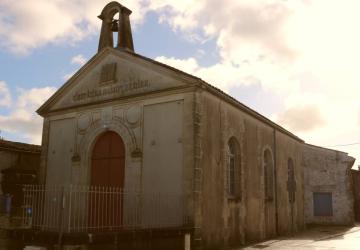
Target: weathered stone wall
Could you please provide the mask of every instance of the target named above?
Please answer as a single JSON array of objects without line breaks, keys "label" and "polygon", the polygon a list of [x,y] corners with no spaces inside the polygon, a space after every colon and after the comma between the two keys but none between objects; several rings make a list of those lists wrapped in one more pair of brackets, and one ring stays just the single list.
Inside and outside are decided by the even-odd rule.
[{"label": "weathered stone wall", "polygon": [[[305,171],[305,220],[307,224],[325,224],[348,225],[352,225],[354,221],[353,198],[352,191],[350,170],[354,162],[354,158],[350,157],[346,153],[314,146],[310,145],[304,145],[303,163]],[[328,192],[332,193],[332,200],[333,216],[314,216],[313,193],[315,192]]]},{"label": "weathered stone wall", "polygon": [[[202,107],[201,112],[201,156],[201,166],[203,174],[202,181],[202,222],[201,226],[203,246],[207,249],[219,249],[228,246],[242,244],[275,236],[277,226],[279,234],[286,234],[303,228],[303,171],[301,163],[301,142],[274,130],[272,127],[247,114],[234,106],[209,93],[204,91],[201,96]],[[241,165],[240,182],[242,194],[241,199],[231,199],[228,195],[226,189],[226,149],[228,141],[231,137],[235,137],[240,146],[240,161]],[[272,153],[275,164],[277,182],[274,181],[276,190],[275,199],[271,201],[265,201],[264,172],[263,154],[265,149],[269,149]],[[295,168],[295,177],[297,184],[296,197],[293,212],[295,218],[291,219],[290,207],[287,189],[287,166],[289,157],[293,159]]]},{"label": "weathered stone wall", "polygon": [[1,150],[0,153],[1,164],[0,166],[1,170],[9,168],[15,166],[18,160],[19,154],[20,153],[6,150]]},{"label": "weathered stone wall", "polygon": [[360,222],[360,172],[359,170],[351,169],[352,183],[353,192],[354,202],[354,209],[355,221]]},{"label": "weathered stone wall", "polygon": [[[120,134],[125,143],[128,157],[126,168],[130,171],[141,170],[142,159],[141,159],[144,148],[143,141],[143,108],[153,104],[164,105],[170,102],[183,101],[184,112],[178,115],[184,116],[181,128],[185,130],[182,138],[178,138],[179,142],[183,142],[187,154],[193,151],[192,143],[193,137],[192,130],[193,126],[192,117],[192,94],[175,94],[175,95],[151,99],[130,101],[117,101],[104,105],[91,105],[76,110],[70,109],[47,117],[45,121],[49,131],[54,131],[54,134],[48,140],[44,140],[43,148],[49,147],[51,144],[64,150],[67,154],[61,154],[72,167],[68,166],[64,166],[55,162],[53,168],[60,172],[66,167],[72,168],[68,172],[73,173],[65,179],[59,180],[63,183],[84,184],[89,184],[88,173],[89,154],[98,135],[107,130],[114,130]],[[53,158],[57,152],[51,147],[44,153],[46,157],[47,168],[49,168],[49,159]],[[56,133],[54,125],[60,122],[66,124],[60,124],[61,133]],[[184,160],[186,164],[192,163],[192,154]],[[70,137],[72,142],[62,143],[62,138]],[[136,150],[140,150],[139,154],[135,154]],[[139,188],[134,186],[130,186],[130,188]],[[162,153],[166,155],[167,151]],[[50,175],[58,175],[54,173]],[[166,149],[171,151],[171,148]],[[181,140],[186,139],[186,141]]]},{"label": "weathered stone wall", "polygon": [[11,168],[15,168],[25,170],[32,170],[38,173],[40,164],[40,147],[36,145],[31,145],[27,144],[8,141],[0,140],[0,171],[6,169]]},{"label": "weathered stone wall", "polygon": [[[276,132],[276,162],[277,196],[278,230],[278,235],[284,235],[293,233],[303,229],[304,227],[304,172],[302,164],[302,146],[303,144],[296,141],[281,133]],[[288,183],[288,163],[289,159],[292,159],[294,164],[296,188],[295,193],[295,201],[293,205],[289,202]]]},{"label": "weathered stone wall", "polygon": [[[44,127],[48,124],[49,135],[43,146],[46,157],[43,157],[43,162],[46,166],[46,184],[51,185],[55,184],[64,185],[70,184],[77,185],[91,185],[91,158],[92,148],[100,134],[108,130],[114,131],[120,135],[124,142],[126,154],[125,159],[125,189],[139,191],[146,193],[159,192],[167,193],[180,196],[184,195],[186,202],[178,201],[177,206],[172,209],[182,211],[178,215],[180,219],[179,223],[183,223],[183,218],[187,218],[192,224],[193,220],[193,183],[192,179],[193,173],[193,93],[167,93],[153,98],[143,97],[131,100],[118,100],[100,105],[88,105],[81,108],[66,110],[47,116]],[[169,109],[169,104],[182,107],[175,112]],[[161,133],[166,129],[168,135]],[[152,129],[145,131],[144,126]],[[144,114],[150,110],[154,110],[150,113]],[[171,122],[177,122],[171,127]],[[178,148],[176,152],[173,144]]]}]

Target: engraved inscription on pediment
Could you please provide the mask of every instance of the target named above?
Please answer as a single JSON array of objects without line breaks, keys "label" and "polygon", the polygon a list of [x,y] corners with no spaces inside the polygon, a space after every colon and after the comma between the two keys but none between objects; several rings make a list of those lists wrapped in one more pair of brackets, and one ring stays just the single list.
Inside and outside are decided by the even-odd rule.
[{"label": "engraved inscription on pediment", "polygon": [[100,75],[100,79],[99,84],[102,86],[115,83],[116,81],[116,75],[117,63],[112,63],[106,64],[103,66],[102,67]]},{"label": "engraved inscription on pediment", "polygon": [[72,98],[73,102],[84,101],[95,98],[102,98],[107,96],[120,95],[126,95],[140,91],[150,88],[150,81],[143,78],[131,70],[128,75],[123,78],[116,79],[116,73],[113,77],[113,71],[117,72],[116,71],[116,64],[106,64],[102,69],[100,79],[104,79],[104,81],[100,81],[99,85],[88,89],[82,89],[74,93]]}]

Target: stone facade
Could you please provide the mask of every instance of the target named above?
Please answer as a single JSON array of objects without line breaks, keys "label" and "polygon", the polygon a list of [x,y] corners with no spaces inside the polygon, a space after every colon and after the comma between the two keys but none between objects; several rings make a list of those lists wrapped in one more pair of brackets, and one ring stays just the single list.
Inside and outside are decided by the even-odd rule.
[{"label": "stone facade", "polygon": [[[193,237],[194,242],[210,248],[241,244],[295,232],[304,228],[303,204],[303,189],[302,140],[211,86],[192,76],[128,52],[108,48],[102,51],[70,80],[61,91],[54,95],[39,111],[44,117],[44,139],[42,162],[47,184],[71,184],[92,185],[89,172],[92,147],[99,135],[109,130],[118,133],[124,141],[126,149],[125,180],[125,188],[157,192],[164,190],[181,194],[186,197],[186,216],[195,230]],[[145,90],[129,90],[124,97],[122,92],[99,96],[84,95],[82,101],[77,98],[79,91],[86,93],[103,91],[107,86],[98,85],[98,78],[104,65],[117,62],[117,78],[121,87],[131,73],[149,84]],[[227,146],[230,138],[235,139],[239,145],[238,178],[242,195],[241,199],[233,199],[227,195]],[[265,178],[264,151],[269,150],[273,164],[274,200],[265,200]],[[288,162],[290,158],[294,163],[296,188],[294,204],[289,202],[288,178]],[[174,136],[175,142],[164,140]]]},{"label": "stone facade", "polygon": [[351,169],[352,183],[353,192],[354,198],[354,210],[355,220],[356,222],[360,222],[360,173],[359,169]]},{"label": "stone facade", "polygon": [[[354,222],[354,201],[351,182],[352,183],[350,170],[354,163],[355,159],[342,152],[305,144],[303,148],[303,161],[305,176],[305,180],[304,184],[305,188],[305,220],[307,224],[318,224],[341,225],[352,225]],[[316,216],[314,204],[316,197],[313,197],[317,194],[330,194],[332,201],[332,215],[325,216],[317,215]]]}]

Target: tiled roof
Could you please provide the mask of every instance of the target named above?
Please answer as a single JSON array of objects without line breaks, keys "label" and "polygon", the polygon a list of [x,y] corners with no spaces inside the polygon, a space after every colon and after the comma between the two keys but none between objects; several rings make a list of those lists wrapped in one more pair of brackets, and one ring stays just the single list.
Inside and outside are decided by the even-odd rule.
[{"label": "tiled roof", "polygon": [[0,151],[4,150],[13,151],[20,151],[34,153],[40,153],[41,151],[41,146],[39,145],[30,144],[17,142],[9,141],[0,139]]}]

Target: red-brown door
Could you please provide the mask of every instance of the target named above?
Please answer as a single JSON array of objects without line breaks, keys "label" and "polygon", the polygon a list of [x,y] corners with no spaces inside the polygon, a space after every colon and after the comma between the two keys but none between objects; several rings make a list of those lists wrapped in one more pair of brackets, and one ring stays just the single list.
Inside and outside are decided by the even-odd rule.
[{"label": "red-brown door", "polygon": [[109,131],[102,134],[97,140],[93,148],[91,166],[91,183],[93,191],[90,200],[90,222],[90,226],[94,229],[114,229],[122,226],[122,211],[123,205],[122,190],[124,186],[125,151],[124,143],[119,135],[112,131]]}]

